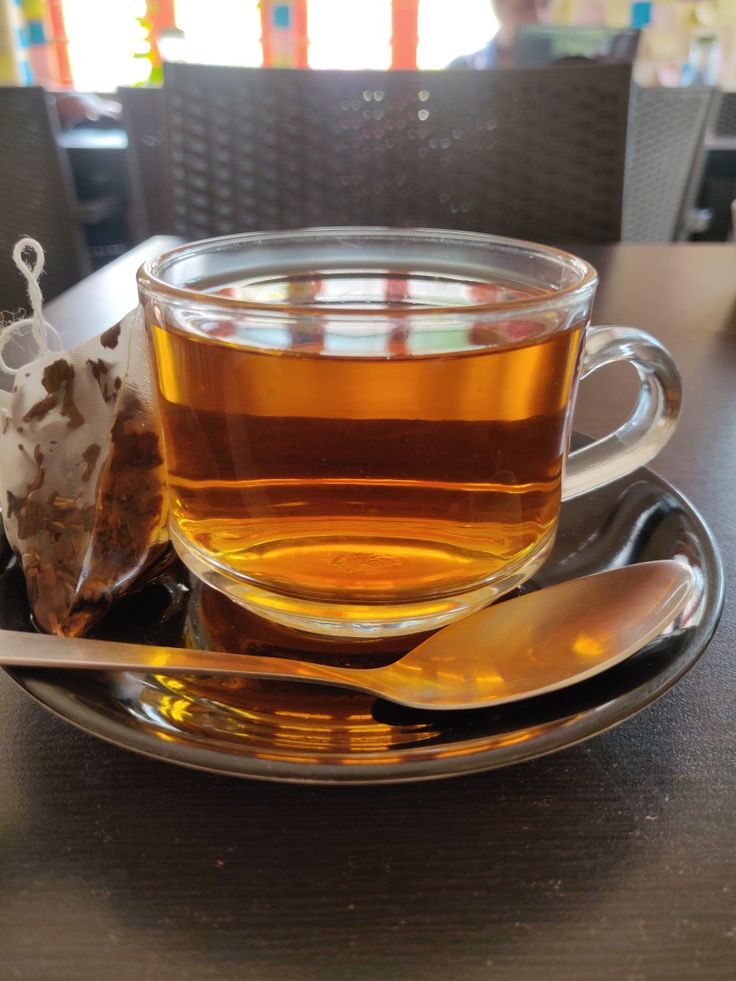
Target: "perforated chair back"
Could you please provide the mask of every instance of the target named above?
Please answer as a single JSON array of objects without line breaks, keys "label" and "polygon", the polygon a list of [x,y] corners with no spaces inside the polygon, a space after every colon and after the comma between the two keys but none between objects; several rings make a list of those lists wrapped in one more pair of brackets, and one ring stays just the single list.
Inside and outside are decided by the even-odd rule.
[{"label": "perforated chair back", "polygon": [[19,237],[32,236],[40,242],[46,253],[45,271],[41,281],[44,297],[49,300],[81,279],[91,268],[83,243],[82,231],[77,218],[70,171],[66,160],[57,144],[54,121],[47,105],[44,90],[39,87],[0,87],[0,311],[13,314],[20,309],[29,309],[24,283],[11,258],[12,250]]},{"label": "perforated chair back", "polygon": [[152,235],[165,234],[170,228],[171,220],[166,197],[162,192],[162,177],[165,173],[166,161],[164,143],[165,116],[163,90],[159,87],[121,87],[116,91],[123,108],[122,122],[128,137],[127,162],[131,196],[133,229],[136,239],[140,241]]},{"label": "perforated chair back", "polygon": [[673,241],[686,237],[688,212],[696,197],[704,162],[706,130],[715,108],[716,90],[709,88],[684,88],[674,89],[633,87],[632,92],[622,236],[625,241]]},{"label": "perforated chair back", "polygon": [[559,67],[505,71],[376,72],[245,69],[173,64],[166,67],[165,92],[173,232],[193,238],[247,230],[347,224],[450,227],[549,241],[608,242],[620,238],[630,68],[624,65]]},{"label": "perforated chair back", "polygon": [[731,138],[736,137],[736,92],[723,92],[721,97],[714,127],[714,135],[717,137]]}]

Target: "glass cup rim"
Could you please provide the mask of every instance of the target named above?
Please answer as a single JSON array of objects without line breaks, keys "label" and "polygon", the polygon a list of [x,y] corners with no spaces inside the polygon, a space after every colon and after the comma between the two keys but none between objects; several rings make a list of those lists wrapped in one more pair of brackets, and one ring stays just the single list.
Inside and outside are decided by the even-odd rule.
[{"label": "glass cup rim", "polygon": [[[526,240],[483,233],[431,228],[376,226],[317,226],[306,228],[240,233],[197,240],[179,245],[148,260],[139,267],[136,275],[139,292],[169,301],[207,306],[210,311],[221,310],[226,314],[255,312],[278,316],[322,319],[326,316],[342,318],[391,318],[413,316],[424,318],[488,315],[507,312],[520,313],[547,309],[570,303],[594,290],[598,282],[598,272],[589,262],[563,249]],[[238,299],[171,284],[162,278],[162,272],[178,261],[203,252],[215,252],[244,244],[290,242],[312,238],[326,239],[333,236],[374,238],[390,236],[399,239],[417,238],[425,242],[446,238],[460,245],[484,245],[507,251],[526,252],[560,262],[577,272],[577,280],[556,290],[548,290],[531,297],[464,305],[426,306],[409,311],[386,305],[362,307],[275,303]]]}]

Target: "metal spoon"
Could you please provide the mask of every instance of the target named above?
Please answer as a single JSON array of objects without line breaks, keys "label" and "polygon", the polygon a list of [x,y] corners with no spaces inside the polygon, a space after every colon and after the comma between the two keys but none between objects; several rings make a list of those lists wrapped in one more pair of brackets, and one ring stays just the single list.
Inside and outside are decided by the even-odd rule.
[{"label": "metal spoon", "polygon": [[0,630],[0,664],[32,667],[154,671],[158,673],[220,674],[321,683],[357,689],[412,707],[451,710],[499,705],[555,690],[590,677],[626,659],[647,644],[676,619],[693,592],[693,575],[689,568],[671,559],[624,567],[564,583],[494,605],[442,629],[389,666],[362,669],[344,668],[279,658],[69,638]]}]

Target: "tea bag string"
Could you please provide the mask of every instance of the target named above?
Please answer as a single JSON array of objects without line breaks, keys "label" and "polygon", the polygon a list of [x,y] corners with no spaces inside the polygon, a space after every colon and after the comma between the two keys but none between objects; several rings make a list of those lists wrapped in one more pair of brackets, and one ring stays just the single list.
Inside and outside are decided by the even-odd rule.
[{"label": "tea bag string", "polygon": [[[24,237],[17,242],[13,250],[13,261],[25,279],[32,315],[12,322],[5,327],[0,334],[0,369],[13,376],[18,369],[6,364],[4,353],[7,344],[29,326],[40,356],[51,354],[52,350],[48,342],[53,339],[61,350],[64,347],[59,332],[43,317],[43,297],[39,282],[45,263],[45,252],[37,241],[29,237]],[[34,254],[29,259],[23,258],[26,250]]]}]

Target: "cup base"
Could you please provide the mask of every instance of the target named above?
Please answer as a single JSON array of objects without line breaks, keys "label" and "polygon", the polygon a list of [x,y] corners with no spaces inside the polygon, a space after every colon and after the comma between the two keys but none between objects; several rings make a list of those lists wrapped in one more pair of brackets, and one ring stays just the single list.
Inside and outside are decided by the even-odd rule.
[{"label": "cup base", "polygon": [[290,629],[326,637],[375,640],[434,631],[482,608],[526,581],[544,562],[553,544],[554,534],[550,534],[531,555],[525,556],[522,565],[505,567],[492,580],[465,592],[444,596],[418,598],[414,601],[388,604],[363,604],[352,602],[332,602],[283,594],[229,574],[192,549],[187,541],[171,528],[171,540],[179,557],[195,577],[260,617]]}]

